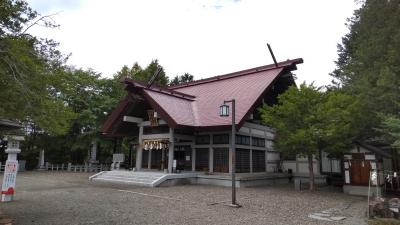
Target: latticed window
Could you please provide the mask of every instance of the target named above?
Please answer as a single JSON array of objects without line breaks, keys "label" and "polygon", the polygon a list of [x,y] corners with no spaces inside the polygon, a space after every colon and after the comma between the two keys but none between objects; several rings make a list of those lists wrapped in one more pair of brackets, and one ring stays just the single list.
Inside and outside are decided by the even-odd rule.
[{"label": "latticed window", "polygon": [[229,171],[229,149],[227,148],[214,148],[214,159],[213,166],[214,172],[228,173]]},{"label": "latticed window", "polygon": [[265,172],[266,170],[265,153],[265,151],[259,150],[253,150],[252,153],[253,172]]},{"label": "latticed window", "polygon": [[196,135],[196,139],[195,143],[198,144],[210,144],[210,135],[198,135],[197,137]]},{"label": "latticed window", "polygon": [[196,151],[196,171],[208,171],[209,167],[209,149],[207,148],[197,148]]},{"label": "latticed window", "polygon": [[214,135],[213,136],[213,144],[229,144],[229,134],[216,134]]},{"label": "latticed window", "polygon": [[264,138],[252,137],[252,145],[258,147],[265,147],[265,140]]},{"label": "latticed window", "polygon": [[236,149],[236,172],[241,173],[245,173],[250,172],[250,150],[246,149]]},{"label": "latticed window", "polygon": [[236,135],[236,144],[243,145],[250,145],[250,137],[248,136],[240,135]]}]

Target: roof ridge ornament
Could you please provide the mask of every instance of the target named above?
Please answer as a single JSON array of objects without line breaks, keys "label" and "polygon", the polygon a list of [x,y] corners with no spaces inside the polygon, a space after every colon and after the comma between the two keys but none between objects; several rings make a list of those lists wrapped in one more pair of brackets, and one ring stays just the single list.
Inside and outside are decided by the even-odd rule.
[{"label": "roof ridge ornament", "polygon": [[157,65],[157,69],[156,71],[150,79],[147,84],[147,88],[150,88],[153,84],[155,81],[155,80],[161,72],[162,68],[158,66]]},{"label": "roof ridge ornament", "polygon": [[271,47],[269,43],[267,43],[268,48],[272,58],[274,62],[276,69],[278,66],[278,64],[275,57]]}]

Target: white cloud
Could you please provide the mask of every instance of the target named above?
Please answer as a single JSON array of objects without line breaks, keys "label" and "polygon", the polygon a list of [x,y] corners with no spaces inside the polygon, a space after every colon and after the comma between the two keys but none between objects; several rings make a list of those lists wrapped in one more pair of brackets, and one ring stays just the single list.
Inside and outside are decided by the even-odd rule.
[{"label": "white cloud", "polygon": [[357,4],[348,0],[306,0],[302,1],[290,0],[244,0],[240,1],[226,0],[195,0],[191,1],[183,0],[109,1],[103,0],[71,1],[71,4],[51,1],[52,7],[40,4],[41,0],[30,0],[31,5],[45,14],[63,10],[55,19],[62,26],[57,30],[34,29],[34,33],[53,38],[60,42],[62,51],[66,53],[73,53],[69,63],[79,67],[92,68],[106,76],[110,76],[126,64],[131,65],[136,61],[144,66],[157,57],[170,77],[187,72],[193,74],[198,79],[271,63],[266,43],[271,44],[278,61],[300,57],[304,58],[304,64],[298,66],[297,74],[300,82],[304,80],[311,82],[315,80],[317,84],[328,84],[331,79],[328,74],[335,67],[333,62],[337,57],[336,46],[346,32],[345,19],[351,16]]}]

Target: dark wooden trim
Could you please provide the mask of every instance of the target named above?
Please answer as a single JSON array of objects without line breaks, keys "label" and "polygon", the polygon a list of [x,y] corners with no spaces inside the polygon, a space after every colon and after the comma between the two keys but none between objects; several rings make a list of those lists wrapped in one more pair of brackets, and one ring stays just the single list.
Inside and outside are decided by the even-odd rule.
[{"label": "dark wooden trim", "polygon": [[128,106],[129,100],[128,94],[120,101],[115,110],[112,111],[111,115],[108,116],[106,120],[103,124],[100,130],[101,132],[101,133],[105,134],[110,133],[111,130],[110,130],[115,122],[119,117],[120,115],[125,109]]}]

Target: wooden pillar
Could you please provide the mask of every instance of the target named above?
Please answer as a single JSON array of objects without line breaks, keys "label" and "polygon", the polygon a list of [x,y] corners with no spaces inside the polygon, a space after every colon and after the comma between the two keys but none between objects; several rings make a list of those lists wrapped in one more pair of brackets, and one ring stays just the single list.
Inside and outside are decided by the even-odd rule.
[{"label": "wooden pillar", "polygon": [[249,159],[250,157],[250,173],[253,173],[253,150],[252,149],[248,150],[251,152],[249,152],[250,156]]},{"label": "wooden pillar", "polygon": [[165,157],[166,159],[165,154],[165,150],[163,147],[161,150],[162,157],[161,160],[161,170],[164,171],[165,167]]},{"label": "wooden pillar", "polygon": [[136,166],[135,168],[137,171],[142,169],[142,162],[143,146],[143,142],[142,138],[143,134],[143,126],[140,126],[139,129],[139,133],[138,142],[136,158]]},{"label": "wooden pillar", "polygon": [[213,173],[213,159],[214,153],[213,155],[214,150],[211,146],[209,149],[209,172],[212,173]]},{"label": "wooden pillar", "polygon": [[192,171],[196,171],[196,149],[194,148],[192,148]]},{"label": "wooden pillar", "polygon": [[148,169],[151,169],[151,163],[152,153],[152,149],[149,149],[148,154]]},{"label": "wooden pillar", "polygon": [[171,173],[172,173],[173,166],[174,154],[174,132],[173,128],[170,128],[169,137],[169,146],[168,163],[168,172]]},{"label": "wooden pillar", "polygon": [[249,142],[250,148],[249,152],[250,151],[249,153],[250,157],[249,156],[250,163],[249,161],[250,169],[250,173],[253,173],[253,148],[252,150],[253,146],[252,140],[253,138],[250,130],[250,135],[249,140],[250,138]]}]

